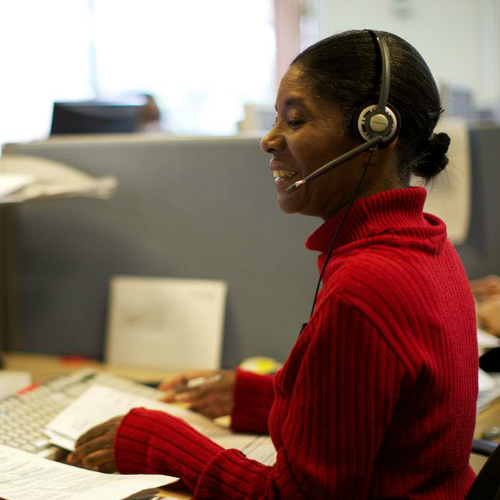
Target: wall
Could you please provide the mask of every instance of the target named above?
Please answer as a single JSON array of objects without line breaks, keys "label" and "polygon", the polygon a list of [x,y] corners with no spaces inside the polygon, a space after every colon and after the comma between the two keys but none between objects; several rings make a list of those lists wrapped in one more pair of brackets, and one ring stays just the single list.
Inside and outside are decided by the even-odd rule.
[{"label": "wall", "polygon": [[427,62],[437,81],[465,85],[473,89],[477,103],[481,107],[494,103],[500,103],[500,40],[499,36],[500,16],[500,0],[349,0],[318,0],[319,29],[321,38],[344,30],[369,28],[393,32],[403,37],[415,46]]},{"label": "wall", "polygon": [[[223,357],[224,367],[233,366],[243,358],[255,355],[269,355],[284,360],[295,342],[301,325],[308,317],[317,277],[316,254],[304,249],[305,238],[320,222],[314,218],[282,214],[277,206],[275,190],[267,156],[260,151],[258,139],[221,138],[217,139],[142,139],[137,137],[123,142],[53,140],[44,142],[18,145],[10,149],[13,153],[36,155],[64,162],[95,176],[107,174],[116,176],[120,183],[115,197],[109,201],[82,199],[26,204],[17,209],[17,237],[21,338],[20,349],[36,352],[81,354],[100,357],[103,351],[109,277],[116,274],[227,280],[229,287]],[[457,249],[470,279],[493,273],[500,274],[500,199],[498,195],[500,172],[497,165],[500,154],[500,132],[498,128],[471,129],[472,193],[471,228],[466,242]]]},{"label": "wall", "polygon": [[470,279],[475,279],[490,274],[500,274],[500,198],[498,192],[500,184],[500,171],[498,167],[498,159],[500,155],[500,127],[491,128],[479,127],[470,131],[471,162],[472,174],[472,207],[469,233],[466,242],[457,248],[460,257]]},{"label": "wall", "polygon": [[114,175],[120,184],[112,200],[76,199],[22,205],[17,210],[17,235],[21,340],[17,343],[21,349],[36,352],[80,354],[99,358],[103,353],[109,278],[114,274],[226,280],[228,284],[223,360],[224,367],[233,366],[248,356],[265,355],[285,360],[310,310],[317,278],[316,254],[305,249],[304,240],[321,222],[310,217],[284,215],[279,208],[268,156],[261,151],[258,138],[149,138],[137,135],[122,138],[55,139],[10,147],[11,152],[45,157],[68,164],[94,176]]}]

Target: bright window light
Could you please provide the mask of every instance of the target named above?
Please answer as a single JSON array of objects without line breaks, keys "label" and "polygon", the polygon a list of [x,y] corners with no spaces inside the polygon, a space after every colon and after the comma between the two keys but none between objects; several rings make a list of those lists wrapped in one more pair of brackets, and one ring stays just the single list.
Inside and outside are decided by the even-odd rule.
[{"label": "bright window light", "polygon": [[44,138],[49,134],[53,101],[58,100],[77,100],[147,92],[154,95],[162,111],[162,122],[167,131],[180,134],[231,134],[237,132],[237,121],[243,119],[243,104],[273,103],[275,95],[275,41],[272,0],[1,0],[0,9],[3,77],[0,81],[0,143]]},{"label": "bright window light", "polygon": [[0,88],[0,143],[15,141],[24,141],[46,137],[50,129],[53,101],[59,99],[84,99],[92,96],[89,67],[90,22],[88,4],[87,0],[1,0],[0,5],[0,44],[2,48]]},{"label": "bright window light", "polygon": [[94,0],[98,84],[100,93],[111,94],[144,91],[153,94],[166,114],[165,126],[174,133],[228,134],[236,132],[236,122],[242,118],[243,104],[247,102],[273,102],[274,96],[275,41],[273,22],[272,1],[266,0]]}]

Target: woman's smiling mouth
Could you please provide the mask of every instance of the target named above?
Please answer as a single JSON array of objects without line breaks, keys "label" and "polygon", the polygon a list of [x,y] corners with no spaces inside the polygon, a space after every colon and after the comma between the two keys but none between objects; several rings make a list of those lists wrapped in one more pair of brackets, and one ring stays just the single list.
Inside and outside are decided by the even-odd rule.
[{"label": "woman's smiling mouth", "polygon": [[275,181],[277,181],[283,178],[290,178],[294,177],[298,174],[296,171],[284,170],[273,170],[273,174]]}]

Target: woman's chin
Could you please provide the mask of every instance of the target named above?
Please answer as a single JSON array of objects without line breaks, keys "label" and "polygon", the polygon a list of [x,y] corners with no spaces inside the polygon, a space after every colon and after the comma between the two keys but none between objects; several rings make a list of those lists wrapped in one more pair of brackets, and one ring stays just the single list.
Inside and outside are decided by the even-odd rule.
[{"label": "woman's chin", "polygon": [[286,214],[292,214],[299,213],[301,207],[297,200],[295,196],[288,194],[278,195],[278,203],[281,210]]}]

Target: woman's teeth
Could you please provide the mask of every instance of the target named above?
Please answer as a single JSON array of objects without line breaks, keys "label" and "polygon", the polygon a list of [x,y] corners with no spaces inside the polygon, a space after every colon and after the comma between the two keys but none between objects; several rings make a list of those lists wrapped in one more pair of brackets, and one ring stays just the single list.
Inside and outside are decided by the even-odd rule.
[{"label": "woman's teeth", "polygon": [[293,177],[297,175],[297,172],[291,171],[277,170],[273,170],[273,174],[276,181],[277,180],[281,178],[289,178]]}]

